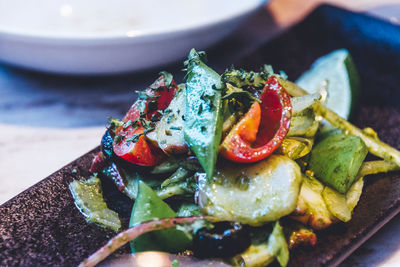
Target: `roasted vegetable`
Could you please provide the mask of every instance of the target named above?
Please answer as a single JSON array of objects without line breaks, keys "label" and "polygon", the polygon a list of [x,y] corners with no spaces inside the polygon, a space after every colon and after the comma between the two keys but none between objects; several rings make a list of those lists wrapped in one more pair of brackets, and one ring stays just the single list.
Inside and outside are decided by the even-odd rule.
[{"label": "roasted vegetable", "polygon": [[[159,250],[174,253],[189,248],[199,257],[230,257],[230,263],[241,266],[265,266],[276,259],[281,266],[286,266],[289,260],[288,241],[290,248],[300,245],[316,245],[316,235],[308,226],[320,231],[339,221],[349,221],[362,193],[365,175],[400,169],[400,152],[379,140],[376,133],[370,128],[360,130],[324,106],[326,102],[328,83],[321,85],[316,81],[322,79],[315,70],[311,84],[320,90],[311,95],[287,79],[285,73],[275,74],[270,66],[266,65],[258,72],[230,69],[220,76],[205,64],[205,53],[192,50],[185,64],[187,68],[186,85],[177,86],[169,73],[162,73],[160,78],[144,92],[139,92],[139,99],[131,108],[122,121],[110,118],[110,126],[102,138],[101,151],[94,159],[91,169],[112,179],[120,190],[135,200],[130,223],[131,228],[116,237],[81,265],[96,264],[122,245],[131,240],[132,251]],[[85,217],[92,208],[112,217],[104,202],[95,205],[83,199],[78,205]],[[363,163],[368,151],[384,160]],[[345,77],[331,72],[326,64],[323,72],[335,78]],[[204,213],[213,217],[179,218],[175,216],[200,215]],[[100,187],[96,183],[92,196],[98,199]],[[349,106],[338,98],[336,103],[347,111]],[[168,200],[169,206],[161,199],[178,196]],[[332,88],[345,82],[341,78]],[[79,181],[77,192],[81,189],[83,181]],[[135,239],[141,233],[152,232]],[[337,127],[331,132],[327,126]],[[217,153],[222,156],[217,164]],[[230,221],[212,225],[218,221]],[[323,122],[323,117],[332,124]],[[302,223],[295,223],[292,218]]]},{"label": "roasted vegetable", "polygon": [[258,231],[258,235],[252,238],[252,245],[245,251],[231,258],[230,262],[235,266],[258,267],[262,267],[272,263],[276,258],[281,266],[286,266],[289,260],[289,255],[288,246],[284,234],[280,225],[278,221],[274,224],[272,232],[268,233],[264,231]]},{"label": "roasted vegetable", "polygon": [[281,154],[285,155],[294,160],[301,158],[310,153],[311,150],[314,142],[313,139],[300,137],[288,137],[283,140],[283,141],[279,148],[275,151],[277,154]]},{"label": "roasted vegetable", "polygon": [[261,225],[267,222],[274,221],[281,217],[289,214],[296,208],[297,200],[301,182],[301,175],[299,166],[293,161],[284,156],[272,155],[266,159],[252,165],[243,165],[231,163],[227,163],[217,169],[215,176],[211,179],[206,179],[204,174],[197,174],[199,185],[198,201],[200,205],[205,213],[222,219],[236,221],[247,224],[254,225]]},{"label": "roasted vegetable", "polygon": [[355,207],[356,206],[361,195],[364,182],[362,177],[350,187],[346,194],[342,194],[335,190],[327,186],[323,189],[322,195],[325,202],[329,211],[336,217],[341,221],[346,222],[351,219],[352,212]]},{"label": "roasted vegetable", "polygon": [[286,220],[284,225],[283,226],[284,231],[286,236],[288,240],[288,245],[289,249],[292,249],[296,247],[305,246],[315,246],[317,242],[317,237],[313,230],[300,223],[290,220]]},{"label": "roasted vegetable", "polygon": [[104,155],[101,151],[97,153],[93,159],[89,170],[91,173],[95,173],[100,172],[109,164],[109,161]]},{"label": "roasted vegetable", "polygon": [[202,214],[200,207],[197,205],[192,203],[188,203],[184,202],[184,203],[180,205],[176,213],[177,213],[178,217],[182,217],[197,216],[201,216]]},{"label": "roasted vegetable", "polygon": [[219,75],[204,63],[205,54],[192,49],[186,62],[187,71],[186,80],[187,78],[186,89],[186,105],[184,129],[184,136],[191,149],[197,157],[201,165],[210,179],[213,175],[217,159],[218,149],[221,140],[223,119],[222,100],[222,91],[224,87]]},{"label": "roasted vegetable", "polygon": [[71,192],[74,199],[75,204],[79,210],[85,217],[88,222],[95,223],[105,228],[109,228],[116,232],[121,228],[121,223],[117,213],[107,208],[107,206],[103,198],[100,179],[96,177],[93,177],[87,180],[76,180],[70,183],[69,186]]},{"label": "roasted vegetable", "polygon": [[155,190],[156,194],[162,199],[165,199],[174,196],[186,197],[190,199],[193,198],[194,195],[197,189],[197,185],[192,176],[178,182],[168,184],[167,186],[161,187],[157,187]]},{"label": "roasted vegetable", "polygon": [[315,114],[312,108],[308,108],[302,112],[292,117],[289,131],[287,134],[288,137],[292,137],[294,136],[299,137],[314,138],[317,132],[319,125],[320,121],[316,120]]},{"label": "roasted vegetable", "polygon": [[248,163],[262,160],[271,154],[281,143],[288,132],[291,118],[291,109],[290,98],[283,87],[279,83],[276,77],[272,76],[267,82],[260,96],[261,103],[254,102],[249,110],[244,116],[232,129],[222,142],[220,149],[220,154],[224,157],[232,161]]},{"label": "roasted vegetable", "polygon": [[271,264],[275,260],[275,256],[272,251],[269,250],[267,242],[259,244],[253,244],[246,250],[242,253],[237,255],[230,260],[230,263],[234,266],[259,267],[263,267]]},{"label": "roasted vegetable", "polygon": [[236,87],[240,88],[244,88],[250,91],[261,91],[264,87],[266,82],[270,77],[273,73],[273,68],[269,65],[264,65],[259,72],[247,71],[243,70],[229,69],[223,73],[221,77],[224,82],[231,84]]},{"label": "roasted vegetable", "polygon": [[[396,165],[400,167],[400,151],[381,141],[375,133],[371,135],[371,131],[364,131],[358,128],[347,121],[331,110],[320,103],[316,103],[314,107],[316,111],[325,119],[335,127],[350,135],[360,137],[363,141],[367,147],[370,153]],[[286,80],[280,79],[280,81],[286,89],[290,95],[295,96],[302,96],[308,93],[292,82]]]},{"label": "roasted vegetable", "polygon": [[296,210],[294,212],[291,217],[292,218],[312,227],[313,229],[320,230],[324,229],[328,227],[333,223],[337,221],[336,217],[329,211],[322,196],[322,193],[325,188],[323,184],[316,179],[309,176],[303,175],[303,183],[302,183]]},{"label": "roasted vegetable", "polygon": [[116,155],[130,163],[145,166],[154,166],[162,161],[164,154],[158,147],[154,145],[147,139],[146,134],[154,129],[156,123],[159,119],[163,110],[168,106],[175,94],[177,87],[170,74],[164,72],[148,89],[140,93],[139,98],[132,106],[123,119],[124,124],[115,129],[115,134],[113,146]]},{"label": "roasted vegetable", "polygon": [[320,93],[316,93],[312,94],[301,96],[291,98],[292,110],[292,115],[295,116],[301,113],[312,106],[312,105],[318,101],[323,101],[323,95]]},{"label": "roasted vegetable", "polygon": [[289,252],[288,247],[282,228],[279,223],[279,221],[277,221],[274,226],[273,230],[268,240],[268,248],[276,258],[281,266],[286,266],[289,260]]},{"label": "roasted vegetable", "polygon": [[[196,190],[196,184],[192,176],[193,172],[189,172],[182,168],[180,168],[168,178],[164,180],[157,179],[146,174],[140,175],[136,172],[128,171],[112,162],[102,170],[101,174],[112,180],[119,190],[133,200],[137,199],[138,189],[138,184],[141,180],[153,189],[161,199],[165,199],[174,196],[192,197]],[[147,177],[144,179],[140,176]]]},{"label": "roasted vegetable", "polygon": [[345,194],[353,183],[368,152],[367,148],[362,140],[358,137],[351,136],[340,133],[337,133],[330,135],[315,145],[311,152],[311,157],[309,167],[318,179],[341,193]]},{"label": "roasted vegetable", "polygon": [[185,141],[183,129],[186,100],[185,89],[183,88],[178,90],[167,109],[166,108],[163,115],[160,120],[156,125],[154,130],[147,134],[147,136],[150,140],[154,142],[168,155],[181,154],[188,152],[188,147]]},{"label": "roasted vegetable", "polygon": [[358,202],[362,192],[363,184],[363,179],[361,178],[350,187],[346,194],[342,194],[335,190],[327,186],[325,186],[315,178],[308,176],[304,176],[299,198],[298,206],[291,217],[307,225],[310,225],[313,229],[320,230],[324,229],[328,227],[339,220],[346,222],[350,220],[352,212]]}]

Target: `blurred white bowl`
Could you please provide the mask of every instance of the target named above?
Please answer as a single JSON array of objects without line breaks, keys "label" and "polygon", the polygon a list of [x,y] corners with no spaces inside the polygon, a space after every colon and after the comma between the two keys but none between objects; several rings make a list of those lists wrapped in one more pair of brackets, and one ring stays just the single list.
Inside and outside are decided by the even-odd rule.
[{"label": "blurred white bowl", "polygon": [[174,62],[185,57],[190,48],[204,49],[228,35],[255,10],[263,4],[265,0],[145,0],[115,0],[111,1],[101,0],[37,0],[33,1],[19,0],[0,0],[0,61],[22,67],[41,71],[68,74],[107,74],[141,70]]}]

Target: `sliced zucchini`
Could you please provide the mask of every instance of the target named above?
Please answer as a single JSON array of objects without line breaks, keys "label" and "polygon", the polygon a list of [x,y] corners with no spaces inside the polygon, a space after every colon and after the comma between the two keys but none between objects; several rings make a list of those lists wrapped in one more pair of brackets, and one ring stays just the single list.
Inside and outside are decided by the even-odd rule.
[{"label": "sliced zucchini", "polygon": [[198,198],[199,204],[205,213],[220,218],[257,226],[267,222],[274,221],[283,216],[290,214],[296,207],[299,192],[301,183],[301,175],[300,168],[297,163],[285,156],[273,155],[264,160],[252,165],[235,164],[226,162],[223,166],[219,166],[212,179],[207,179],[204,173],[197,174],[199,183],[199,191]]}]

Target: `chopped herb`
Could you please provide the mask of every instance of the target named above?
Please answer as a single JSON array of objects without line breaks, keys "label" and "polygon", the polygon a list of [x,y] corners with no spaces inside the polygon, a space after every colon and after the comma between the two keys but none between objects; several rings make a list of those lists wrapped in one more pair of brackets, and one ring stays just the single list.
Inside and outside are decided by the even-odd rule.
[{"label": "chopped herb", "polygon": [[125,138],[125,135],[116,135],[114,139],[115,143],[118,144]]},{"label": "chopped herb", "polygon": [[201,104],[199,105],[198,114],[200,115],[201,114],[203,110],[203,106]]},{"label": "chopped herb", "polygon": [[141,134],[135,134],[132,136],[126,139],[126,143],[130,143],[131,142],[136,143],[143,134],[144,133],[139,133]]},{"label": "chopped herb", "polygon": [[171,121],[175,119],[175,115],[174,114],[170,114],[167,118],[167,122],[168,124],[172,122]]},{"label": "chopped herb", "polygon": [[182,130],[182,127],[180,126],[178,127],[175,126],[171,127],[168,129],[173,130]]},{"label": "chopped herb", "polygon": [[130,126],[132,125],[132,120],[128,120],[128,121],[124,123],[123,129],[125,130],[126,129]]},{"label": "chopped herb", "polygon": [[123,122],[117,119],[110,117],[108,118],[109,122],[109,125],[110,123],[109,129],[113,130],[123,125]]},{"label": "chopped herb", "polygon": [[166,135],[168,136],[172,136],[172,134],[170,130],[166,129],[165,132]]}]

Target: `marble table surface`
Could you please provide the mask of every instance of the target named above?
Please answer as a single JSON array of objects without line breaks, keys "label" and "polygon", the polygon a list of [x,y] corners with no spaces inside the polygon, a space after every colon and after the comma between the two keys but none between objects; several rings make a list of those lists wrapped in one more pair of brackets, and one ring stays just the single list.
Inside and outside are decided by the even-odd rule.
[{"label": "marble table surface", "polygon": [[[0,204],[6,201],[91,149],[98,145],[101,136],[104,131],[108,116],[121,117],[129,107],[135,97],[134,91],[144,87],[156,78],[158,70],[108,77],[83,77],[61,76],[32,72],[0,64],[0,184]],[[270,38],[305,15],[318,1],[275,0],[269,7],[258,12],[231,37],[209,50],[209,57],[215,59],[217,69],[221,69],[247,51]],[[400,215],[386,225],[347,259],[342,266],[400,266]],[[339,4],[355,9],[368,9],[378,1],[333,1]],[[166,67],[167,72],[179,73],[182,66],[178,64]],[[220,47],[227,47],[223,56],[218,52]],[[364,2],[364,8],[359,7],[356,2]],[[302,8],[296,8],[299,2],[303,3]],[[294,15],[288,16],[291,11]]]}]

